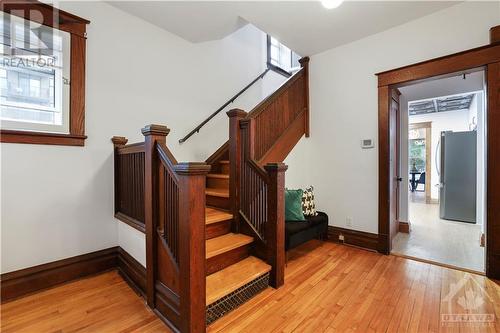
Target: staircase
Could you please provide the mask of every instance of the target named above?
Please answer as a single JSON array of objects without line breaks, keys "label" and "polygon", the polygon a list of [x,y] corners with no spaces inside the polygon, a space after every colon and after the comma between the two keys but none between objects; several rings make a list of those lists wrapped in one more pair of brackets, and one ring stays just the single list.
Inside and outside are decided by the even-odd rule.
[{"label": "staircase", "polygon": [[239,233],[231,233],[233,216],[228,210],[230,204],[229,197],[229,160],[220,160],[212,169],[219,173],[209,173],[206,178],[206,206],[205,210],[206,236],[206,304],[207,308],[206,319],[207,324],[211,323],[238,306],[268,286],[270,266],[262,260],[250,255],[250,250],[255,238]]},{"label": "staircase", "polygon": [[279,288],[284,284],[285,253],[284,248],[284,198],[286,165],[282,163],[301,137],[309,135],[308,78],[308,59],[304,57],[301,61],[302,68],[249,113],[236,109],[227,112],[229,119],[229,140],[204,162],[179,163],[167,147],[168,128],[160,125],[150,125],[143,128],[144,142],[128,144],[125,137],[113,137],[115,176],[115,217],[144,233],[146,240],[146,277],[144,294],[148,305],[174,332],[204,332],[207,325],[220,318],[268,287]]}]

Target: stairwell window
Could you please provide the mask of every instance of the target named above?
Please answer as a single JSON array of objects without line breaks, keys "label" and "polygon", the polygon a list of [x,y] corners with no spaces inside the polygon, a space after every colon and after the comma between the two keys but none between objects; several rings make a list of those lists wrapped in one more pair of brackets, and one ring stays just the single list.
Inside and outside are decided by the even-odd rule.
[{"label": "stairwell window", "polygon": [[3,3],[0,10],[0,141],[10,143],[50,144],[83,146],[86,138],[84,131],[86,26],[89,21],[38,1],[22,2],[24,1]]},{"label": "stairwell window", "polygon": [[267,37],[267,64],[269,68],[287,76],[290,76],[293,72],[298,70],[300,67],[299,59],[301,58],[299,55],[273,37],[269,35]]}]

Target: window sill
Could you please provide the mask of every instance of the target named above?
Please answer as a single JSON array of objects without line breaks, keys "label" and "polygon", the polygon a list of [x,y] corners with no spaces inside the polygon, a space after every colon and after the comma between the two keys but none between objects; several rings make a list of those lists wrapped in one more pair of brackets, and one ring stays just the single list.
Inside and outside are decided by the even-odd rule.
[{"label": "window sill", "polygon": [[291,73],[285,70],[280,67],[274,65],[268,62],[267,65],[268,68],[273,71],[287,78],[291,77],[292,75]]},{"label": "window sill", "polygon": [[84,146],[84,143],[87,136],[83,135],[63,134],[50,133],[34,132],[25,131],[7,130],[0,130],[0,142],[5,143],[39,144],[52,145],[79,146]]}]

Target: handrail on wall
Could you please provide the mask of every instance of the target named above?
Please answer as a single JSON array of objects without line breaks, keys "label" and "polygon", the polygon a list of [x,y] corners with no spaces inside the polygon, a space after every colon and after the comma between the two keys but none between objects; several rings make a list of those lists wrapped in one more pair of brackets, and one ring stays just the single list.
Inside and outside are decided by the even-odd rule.
[{"label": "handrail on wall", "polygon": [[253,80],[246,86],[230,99],[219,108],[206,119],[184,137],[178,141],[180,142],[178,143],[183,143],[193,135],[196,133],[198,133],[201,128],[213,118],[230,104],[232,103],[241,95],[259,80],[264,78],[264,76],[272,69],[268,68]]}]

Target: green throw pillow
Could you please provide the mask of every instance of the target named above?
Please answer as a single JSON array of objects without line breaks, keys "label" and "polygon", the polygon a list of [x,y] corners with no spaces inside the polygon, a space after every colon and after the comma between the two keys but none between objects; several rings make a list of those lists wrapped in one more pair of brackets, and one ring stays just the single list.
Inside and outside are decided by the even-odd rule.
[{"label": "green throw pillow", "polygon": [[305,221],[305,218],[303,214],[302,207],[302,201],[303,191],[300,189],[296,190],[285,190],[285,221]]}]

